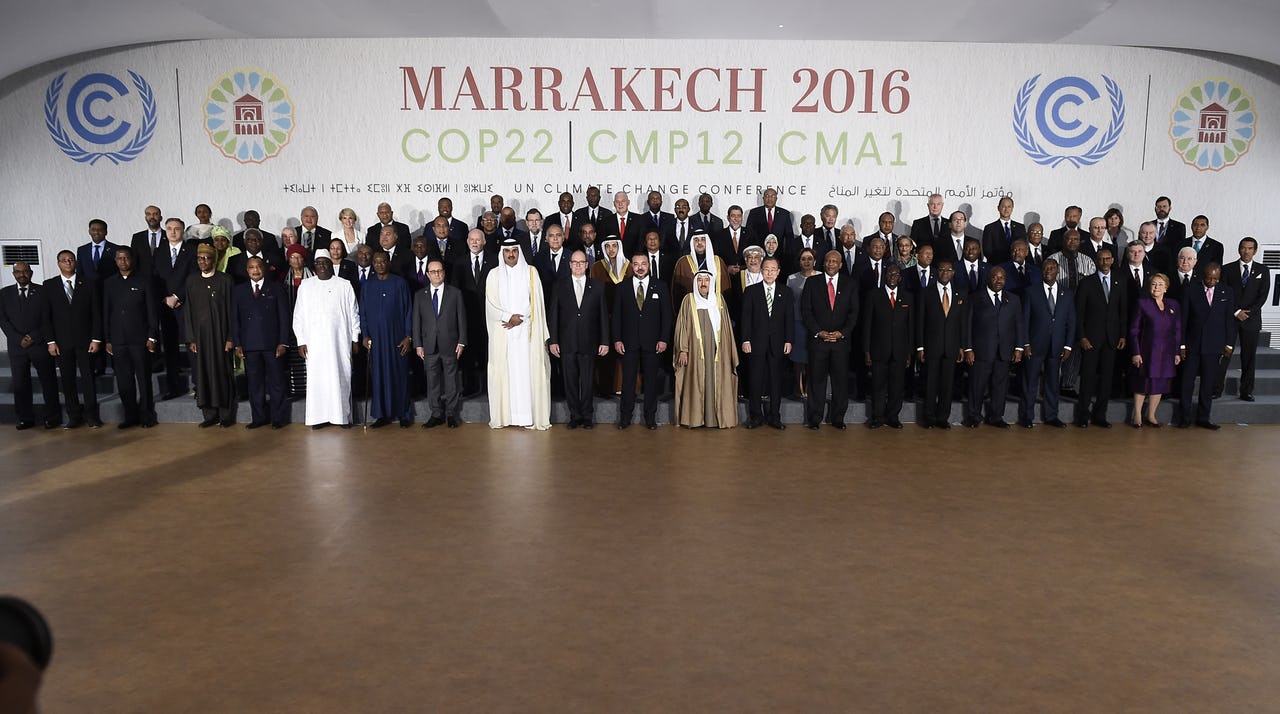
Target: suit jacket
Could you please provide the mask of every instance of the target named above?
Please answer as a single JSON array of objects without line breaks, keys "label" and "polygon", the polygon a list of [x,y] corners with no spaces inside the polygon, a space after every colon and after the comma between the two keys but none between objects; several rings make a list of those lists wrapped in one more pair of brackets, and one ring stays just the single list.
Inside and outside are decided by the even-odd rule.
[{"label": "suit jacket", "polygon": [[[1088,237],[1082,239],[1080,247],[1080,253],[1087,256],[1096,262],[1098,249],[1094,247],[1092,239]],[[1103,247],[1110,248],[1114,259],[1117,264],[1124,261],[1120,253],[1120,249],[1108,240],[1104,240]]]},{"label": "suit jacket", "polygon": [[61,350],[85,350],[92,340],[102,341],[102,327],[100,303],[98,293],[84,276],[77,273],[74,284],[73,299],[69,302],[65,293],[63,278],[59,275],[44,281],[45,297],[43,304],[45,308],[45,325],[43,331],[47,342],[57,342]]},{"label": "suit jacket", "polygon": [[708,218],[705,220],[700,212],[695,212],[690,214],[688,218],[691,230],[703,229],[709,235],[714,235],[724,229],[725,225],[723,220],[718,216],[714,214],[708,214]]},{"label": "suit jacket", "polygon": [[996,360],[1001,361],[1010,361],[1015,350],[1027,344],[1027,326],[1021,302],[1016,295],[1006,290],[1001,293],[1001,305],[997,310],[986,288],[970,296],[970,316],[969,339],[965,350],[972,350],[976,361]]},{"label": "suit jacket", "polygon": [[[397,252],[403,250],[408,252],[411,242],[411,233],[407,224],[393,220],[391,225],[395,230],[397,237]],[[379,221],[367,229],[365,240],[365,244],[371,246],[375,251],[380,249],[380,236],[382,225]],[[432,236],[429,230],[425,235]]]},{"label": "suit jacket", "polygon": [[982,251],[983,255],[989,263],[998,264],[1010,261],[1010,250],[1012,242],[1019,239],[1026,240],[1027,236],[1025,227],[1022,223],[1010,220],[1010,238],[1006,239],[1004,228],[1001,220],[996,220],[984,226],[982,237]]},{"label": "suit jacket", "polygon": [[389,269],[391,273],[399,276],[407,280],[412,280],[416,279],[416,259],[409,250],[400,248],[397,244],[393,253],[389,253],[380,247],[375,249],[374,253],[385,253],[391,256],[389,263]]},{"label": "suit jacket", "polygon": [[52,339],[45,331],[46,305],[45,307],[46,290],[45,286],[33,282],[29,284],[28,297],[25,304],[21,302],[16,284],[0,288],[0,328],[6,336],[8,353],[12,355],[22,351],[21,342],[24,336],[30,335],[33,341],[26,349],[29,356],[33,358],[48,358],[47,343]]},{"label": "suit jacket", "polygon": [[1133,267],[1126,261],[1122,263],[1118,262],[1112,267],[1112,273],[1117,274],[1125,279],[1127,295],[1129,296],[1126,324],[1130,324],[1137,309],[1139,298],[1148,294],[1147,287],[1150,278],[1154,273],[1150,264],[1145,259],[1139,267],[1139,278],[1136,282],[1133,275]]},{"label": "suit jacket", "polygon": [[[456,218],[449,218],[450,224],[449,236],[450,240],[458,240],[465,246],[465,241],[470,229],[466,223]],[[430,226],[430,220],[423,228],[422,234],[431,238],[435,237]]]},{"label": "suit jacket", "polygon": [[[544,217],[543,228],[545,232],[552,225],[559,226],[564,230],[564,226],[558,209]],[[579,224],[575,213],[571,214],[570,227],[565,233],[565,243],[567,244],[576,239]]]},{"label": "suit jacket", "polygon": [[[655,229],[665,241],[668,235],[674,236],[674,232],[676,221],[674,214],[666,211],[660,211],[656,221],[651,211],[648,211],[646,205],[646,210],[641,214],[645,220],[644,231],[646,233]],[[643,247],[643,240],[641,244]]]},{"label": "suit jacket", "polygon": [[761,205],[751,209],[748,214],[744,224],[762,243],[765,236],[772,234],[778,237],[780,244],[784,244],[794,233],[794,223],[791,212],[787,209],[775,206],[773,229],[769,230],[765,206]]},{"label": "suit jacket", "polygon": [[92,242],[80,246],[77,250],[77,272],[82,274],[99,289],[106,278],[119,272],[115,264],[115,253],[117,245],[104,239],[99,262],[95,265],[92,258]]},{"label": "suit jacket", "polygon": [[199,241],[190,238],[180,244],[176,261],[171,261],[171,246],[166,240],[154,251],[152,259],[152,270],[161,291],[159,297],[176,296],[182,302],[186,302],[186,283],[189,276],[198,271],[196,260],[196,254]]},{"label": "suit jacket", "polygon": [[[733,244],[731,230],[727,227],[718,234],[711,237],[714,253],[728,265],[737,264],[745,268],[745,261],[742,257],[742,251],[747,247],[753,245],[762,246],[762,239],[744,224],[740,230],[737,250],[733,250]],[[821,260],[818,260],[818,268],[821,269]]]},{"label": "suit jacket", "polygon": [[[401,274],[408,284],[408,288],[411,295],[430,284],[429,277],[426,271],[432,258],[429,250],[425,258],[426,263],[423,266],[423,276],[420,282],[418,278],[418,258],[411,253],[407,253],[407,265],[405,266],[406,272]],[[358,282],[358,272],[353,271],[354,276]]]},{"label": "suit jacket", "polygon": [[854,274],[858,282],[859,287],[863,295],[873,290],[884,287],[885,273],[893,262],[886,257],[879,260],[878,270],[872,265],[872,261],[866,253],[859,253],[855,259]]},{"label": "suit jacket", "polygon": [[467,310],[462,292],[458,288],[445,284],[439,297],[439,316],[432,305],[430,286],[414,294],[413,311],[413,338],[415,346],[423,348],[426,354],[437,354],[443,352],[451,355],[455,353],[457,345],[466,345],[468,339]]},{"label": "suit jacket", "polygon": [[1185,307],[1182,312],[1183,326],[1183,343],[1188,354],[1214,355],[1221,354],[1226,346],[1235,344],[1238,331],[1238,321],[1234,317],[1236,307],[1232,289],[1220,282],[1214,288],[1214,299],[1211,306],[1207,300],[1205,285],[1193,282],[1185,298]]},{"label": "suit jacket", "polygon": [[1033,356],[1037,358],[1050,355],[1057,356],[1061,354],[1064,347],[1075,347],[1075,330],[1076,324],[1074,296],[1068,288],[1055,285],[1055,309],[1051,312],[1042,278],[1026,289],[1024,300],[1024,316],[1027,326],[1027,346],[1031,348]]},{"label": "suit jacket", "polygon": [[447,272],[451,270],[455,262],[462,256],[469,252],[465,242],[465,238],[457,239],[451,233],[446,242],[445,250],[442,252],[433,233],[428,233],[427,245],[428,249],[428,257],[433,260],[438,260],[443,263]]},{"label": "suit jacket", "polygon": [[550,344],[558,344],[562,354],[596,355],[600,345],[607,345],[610,337],[609,311],[606,305],[604,287],[599,282],[588,277],[584,286],[582,304],[578,304],[571,275],[565,275],[557,279],[551,289],[548,325]]},{"label": "suit jacket", "polygon": [[[261,245],[264,253],[277,253],[282,251],[279,240],[275,234],[259,229],[262,237]],[[244,238],[245,231],[240,231],[233,236],[231,245],[245,251]],[[147,234],[144,230],[142,233],[144,240]]]},{"label": "suit jacket", "polygon": [[[312,244],[308,246],[305,240],[306,229],[299,225],[295,229],[300,240],[308,250],[308,255],[313,255],[316,250],[321,247],[327,248],[332,238],[332,232],[328,229],[318,225],[314,230],[315,234]],[[375,248],[377,244],[375,240]]]},{"label": "suit jacket", "polygon": [[610,234],[617,232],[617,224],[614,212],[601,205],[596,208],[596,218],[594,222],[589,219],[591,209],[588,205],[574,211],[573,236],[566,236],[567,240],[572,239],[576,245],[579,241],[580,227],[586,223],[592,223],[596,229],[597,242],[601,241]]},{"label": "suit jacket", "polygon": [[634,297],[637,289],[637,279],[633,276],[618,284],[611,317],[611,330],[614,343],[621,341],[627,350],[655,351],[657,342],[670,342],[674,325],[673,314],[669,289],[663,281],[649,277],[643,312],[638,306]]},{"label": "suit jacket", "polygon": [[932,264],[926,268],[928,272],[928,285],[922,285],[920,274],[921,266],[918,265],[902,270],[902,280],[901,287],[917,294],[925,287],[933,287],[937,280],[937,271]]},{"label": "suit jacket", "polygon": [[894,303],[890,302],[888,292],[885,288],[870,291],[865,297],[862,305],[861,342],[863,351],[870,354],[873,361],[893,361],[902,364],[914,353],[915,330],[914,326],[915,302],[914,294],[898,286]]},{"label": "suit jacket", "polygon": [[1176,272],[1176,261],[1169,252],[1165,246],[1157,244],[1154,248],[1147,252],[1144,258],[1144,264],[1150,273],[1160,272],[1172,278],[1172,273]]},{"label": "suit jacket", "polygon": [[233,345],[247,351],[274,351],[277,346],[291,343],[292,322],[289,298],[280,284],[264,279],[258,298],[253,297],[252,283],[236,284],[233,289],[230,322],[230,338]]},{"label": "suit jacket", "polygon": [[[1206,236],[1197,255],[1196,272],[1202,272],[1212,262],[1221,265],[1224,258],[1224,249],[1222,244],[1214,238]],[[1193,236],[1187,236],[1177,250],[1173,251],[1174,257],[1182,247],[1194,247],[1194,240]]]},{"label": "suit jacket", "polygon": [[1020,276],[1015,265],[1012,260],[1003,263],[1000,267],[1004,269],[1006,274],[1006,281],[1005,290],[1012,292],[1022,298],[1029,284],[1042,283],[1041,271],[1032,265],[1029,259],[1023,263],[1024,273]]},{"label": "suit jacket", "polygon": [[1185,240],[1187,236],[1187,225],[1181,222],[1173,219],[1166,220],[1165,235],[1162,240],[1159,234],[1159,223],[1158,219],[1153,218],[1149,219],[1157,224],[1157,241],[1159,245],[1174,248],[1170,252],[1174,252],[1184,244],[1188,244]]},{"label": "suit jacket", "polygon": [[104,341],[115,346],[142,346],[150,339],[159,339],[158,318],[158,301],[153,293],[153,283],[134,270],[127,279],[118,273],[108,278],[103,287],[103,327]]},{"label": "suit jacket", "polygon": [[970,301],[968,295],[957,291],[951,286],[951,304],[949,313],[943,310],[941,296],[935,283],[933,287],[923,291],[917,298],[917,314],[915,322],[915,348],[924,350],[926,359],[941,359],[944,354],[947,361],[954,361],[962,349],[969,341],[969,315]]},{"label": "suit jacket", "polygon": [[[800,270],[799,261],[800,252],[805,248],[803,234],[794,234],[790,241],[780,244],[784,257],[783,269],[785,274],[790,275]],[[833,248],[821,232],[815,232],[811,238],[811,247],[815,254],[817,268],[821,271],[821,266],[826,254]]]},{"label": "suit jacket", "polygon": [[[913,221],[910,232],[910,236],[917,246],[926,245],[933,245],[934,240],[931,217],[927,215]],[[938,237],[944,241],[950,234],[949,219],[943,216],[939,216],[940,225]]]},{"label": "suit jacket", "polygon": [[967,296],[972,295],[987,287],[990,264],[980,259],[977,264],[977,283],[971,281],[966,263],[962,260],[954,264],[955,271],[952,283],[958,291]]},{"label": "suit jacket", "polygon": [[1222,267],[1221,279],[1232,291],[1235,301],[1236,311],[1249,310],[1249,318],[1242,322],[1237,320],[1239,330],[1259,331],[1262,325],[1261,318],[1263,308],[1266,304],[1271,287],[1270,268],[1255,259],[1250,265],[1249,279],[1246,285],[1242,280],[1242,263],[1237,260]]},{"label": "suit jacket", "polygon": [[[650,221],[642,214],[634,212],[628,212],[624,234],[618,236],[621,241],[625,255],[629,257],[644,248],[644,237],[649,229]],[[609,223],[602,223],[597,233],[597,243],[601,243],[610,235],[618,235],[620,230],[618,217],[611,213]]]},{"label": "suit jacket", "polygon": [[[691,216],[685,222],[684,239],[682,243],[679,237],[679,219],[673,218],[666,231],[660,234],[662,240],[661,247],[663,251],[668,251],[680,254],[688,254],[692,234],[696,230],[707,230],[701,226],[695,226]],[[707,231],[708,235],[712,235],[711,231]]]},{"label": "suit jacket", "polygon": [[741,343],[751,342],[753,353],[767,351],[777,356],[781,355],[785,344],[792,342],[795,338],[793,293],[782,281],[776,281],[774,285],[774,296],[772,314],[768,309],[764,283],[760,282],[747,288],[742,297],[741,316],[738,323],[738,337]]},{"label": "suit jacket", "polygon": [[1080,280],[1076,297],[1076,313],[1077,317],[1076,340],[1088,339],[1096,348],[1104,344],[1116,347],[1120,339],[1128,336],[1128,296],[1124,276],[1112,271],[1110,300],[1105,299],[1101,273],[1096,273]]},{"label": "suit jacket", "polygon": [[827,286],[828,276],[822,271],[807,279],[801,294],[801,315],[805,328],[805,333],[811,341],[815,339],[816,333],[823,331],[840,331],[844,337],[843,344],[852,346],[853,329],[859,315],[860,303],[856,281],[842,274],[838,278],[834,308],[829,301]]},{"label": "suit jacket", "polygon": [[[1062,250],[1065,242],[1065,236],[1069,229],[1064,225],[1049,232],[1044,242],[1043,256],[1046,257]],[[1087,229],[1087,225],[1078,225],[1076,228],[1080,235],[1082,244],[1089,240],[1089,233]]]},{"label": "suit jacket", "polygon": [[543,284],[544,297],[549,301],[551,294],[551,289],[561,278],[570,276],[569,261],[572,252],[562,245],[560,252],[560,256],[558,269],[553,267],[552,255],[550,249],[545,249],[536,256],[534,266],[538,271]]},{"label": "suit jacket", "polygon": [[[134,272],[147,276],[153,276],[152,261],[153,248],[150,244],[150,230],[143,230],[132,234],[130,244],[134,257]],[[159,230],[159,241],[162,246],[167,242],[163,225]]]},{"label": "suit jacket", "polygon": [[[270,282],[277,282],[287,267],[282,257],[277,253],[264,249],[259,256],[265,263],[264,270],[266,280]],[[249,281],[247,270],[247,262],[250,256],[246,252],[241,252],[228,260],[226,273],[232,277],[236,284],[244,283]]]},{"label": "suit jacket", "polygon": [[[689,254],[687,253],[678,254],[673,251],[663,248],[658,255],[658,278],[670,285],[676,265],[680,257]],[[650,273],[652,275],[654,271],[654,267],[651,260]],[[646,255],[650,254],[646,251],[642,251]]]},{"label": "suit jacket", "polygon": [[[949,261],[956,265],[958,276],[959,272],[958,264],[961,262],[963,253],[956,251],[955,240],[948,229],[945,237],[939,240],[934,242],[934,264],[936,265],[943,261]],[[967,237],[960,242],[962,242],[962,246]]]}]

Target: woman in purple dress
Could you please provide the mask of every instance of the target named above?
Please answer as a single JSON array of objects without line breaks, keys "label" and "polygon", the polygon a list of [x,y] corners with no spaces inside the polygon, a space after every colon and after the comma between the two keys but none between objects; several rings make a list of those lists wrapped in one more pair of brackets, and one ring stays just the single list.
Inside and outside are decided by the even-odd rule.
[{"label": "woman in purple dress", "polygon": [[1134,393],[1134,410],[1131,425],[1139,429],[1144,423],[1143,405],[1146,401],[1145,424],[1154,427],[1161,426],[1156,417],[1156,410],[1162,394],[1169,391],[1180,360],[1179,349],[1182,339],[1181,316],[1177,302],[1165,297],[1170,282],[1164,274],[1156,273],[1149,281],[1149,297],[1144,296],[1139,301],[1131,327],[1129,344],[1135,369],[1131,373],[1131,387]]}]

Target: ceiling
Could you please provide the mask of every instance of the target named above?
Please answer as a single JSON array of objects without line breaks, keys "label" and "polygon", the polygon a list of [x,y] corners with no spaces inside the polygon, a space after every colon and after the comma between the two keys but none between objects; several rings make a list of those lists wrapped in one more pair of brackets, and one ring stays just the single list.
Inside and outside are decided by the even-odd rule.
[{"label": "ceiling", "polygon": [[47,0],[23,3],[5,0],[5,22],[0,36],[0,89],[9,90],[36,66],[77,55],[135,44],[197,39],[325,37],[605,37],[705,39],[952,41],[1037,44],[1048,43],[1157,47],[1236,56],[1225,59],[1280,83],[1280,3],[1275,0],[1021,0],[922,0],[913,7],[832,0],[706,2],[701,5],[680,0],[627,3],[610,0],[543,0],[535,5],[519,0],[438,3],[413,0],[198,0]]}]

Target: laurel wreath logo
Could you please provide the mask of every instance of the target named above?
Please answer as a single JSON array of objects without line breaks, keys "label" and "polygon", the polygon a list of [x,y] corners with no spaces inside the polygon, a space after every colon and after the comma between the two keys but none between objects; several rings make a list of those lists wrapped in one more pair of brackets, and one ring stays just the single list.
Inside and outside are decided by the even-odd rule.
[{"label": "laurel wreath logo", "polygon": [[1038,142],[1027,124],[1026,111],[1041,75],[1037,74],[1027,81],[1018,92],[1014,105],[1013,127],[1016,139],[1026,154],[1038,164],[1055,168],[1063,162],[1068,162],[1077,168],[1093,165],[1106,156],[1118,141],[1125,125],[1126,111],[1122,92],[1116,82],[1106,76],[1102,77],[1111,106],[1110,121],[1107,130],[1095,145],[1082,155],[1056,155],[1048,153]]},{"label": "laurel wreath logo", "polygon": [[109,152],[90,152],[81,147],[64,128],[59,117],[57,108],[65,79],[65,72],[57,76],[51,83],[47,91],[44,109],[46,126],[55,144],[68,156],[77,162],[95,165],[98,160],[106,158],[115,165],[130,161],[140,155],[153,136],[157,123],[157,112],[154,93],[150,85],[138,73],[127,71],[142,101],[143,109],[143,122],[129,143],[117,151]]}]

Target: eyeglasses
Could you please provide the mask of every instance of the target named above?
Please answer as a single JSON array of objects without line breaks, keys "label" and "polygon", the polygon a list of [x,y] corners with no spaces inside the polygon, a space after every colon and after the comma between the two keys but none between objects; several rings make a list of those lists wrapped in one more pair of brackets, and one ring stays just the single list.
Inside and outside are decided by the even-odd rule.
[{"label": "eyeglasses", "polygon": [[586,265],[588,261],[582,260],[571,260],[569,261],[571,265]]},{"label": "eyeglasses", "polygon": [[427,272],[429,274],[442,274],[444,271],[440,269],[428,269]]}]

